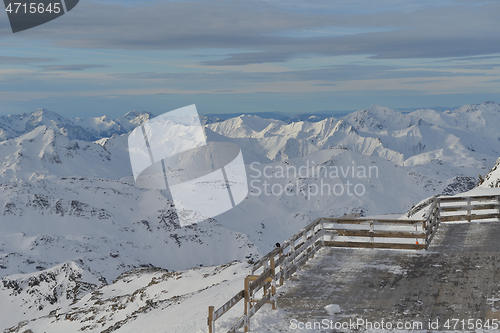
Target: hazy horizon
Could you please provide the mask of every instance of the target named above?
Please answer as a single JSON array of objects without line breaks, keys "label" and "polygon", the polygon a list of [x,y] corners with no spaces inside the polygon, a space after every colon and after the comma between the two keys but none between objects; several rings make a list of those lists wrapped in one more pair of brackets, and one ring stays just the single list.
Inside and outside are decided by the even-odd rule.
[{"label": "hazy horizon", "polygon": [[[388,107],[384,105],[372,104],[360,109],[346,110],[326,110],[297,112],[277,111],[257,111],[237,112],[215,113],[199,112],[200,115],[211,117],[215,117],[219,116],[223,119],[228,119],[232,117],[236,117],[242,115],[261,115],[265,118],[274,114],[286,117],[303,116],[307,115],[314,116],[322,116],[326,115],[337,116],[342,116],[367,109],[372,106]],[[28,114],[41,110],[50,111],[65,117],[72,118],[78,117],[81,118],[91,118],[105,116],[111,116],[112,118],[116,118],[125,115],[130,112],[149,112],[156,116],[162,114],[146,110],[125,110],[121,112],[117,111],[112,114],[82,115],[64,112],[60,112],[43,107],[22,112],[16,112],[0,113],[1,116]],[[407,108],[388,108],[390,109],[404,113],[408,113],[417,110],[428,109],[440,112],[448,110],[454,110],[466,105],[481,104],[487,102],[497,102],[495,101],[484,101],[480,103],[473,103],[448,107],[448,106],[430,106]],[[166,110],[163,112],[168,112],[173,110]]]}]

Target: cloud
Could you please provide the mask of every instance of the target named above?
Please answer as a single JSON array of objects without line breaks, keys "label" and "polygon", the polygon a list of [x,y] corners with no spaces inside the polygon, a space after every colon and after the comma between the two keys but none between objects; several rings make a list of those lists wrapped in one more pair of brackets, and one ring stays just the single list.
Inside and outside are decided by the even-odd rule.
[{"label": "cloud", "polygon": [[108,67],[108,65],[92,64],[74,64],[72,65],[58,65],[44,66],[40,66],[43,70],[48,71],[83,71],[89,69]]},{"label": "cloud", "polygon": [[199,62],[201,66],[233,66],[253,64],[258,63],[262,63],[283,62],[290,59],[298,56],[297,52],[251,52],[247,53],[238,53],[230,55],[224,59],[216,60],[211,60]]},{"label": "cloud", "polygon": [[29,57],[24,57],[4,56],[0,56],[0,65],[30,65],[42,62],[49,62],[57,60],[53,58]]},{"label": "cloud", "polygon": [[[49,40],[60,46],[92,48],[117,49],[158,49],[165,50],[180,49],[259,46],[274,43],[278,38],[265,35],[279,32],[285,29],[300,29],[318,26],[318,17],[282,12],[277,8],[264,4],[215,1],[213,2],[164,2],[142,7],[130,7],[86,2],[80,4],[77,11],[67,19],[41,26],[26,38],[41,38]],[[327,25],[328,19],[319,19]]]},{"label": "cloud", "polygon": [[119,74],[108,74],[112,77],[125,80],[147,80],[168,82],[169,81],[178,85],[189,82],[196,82],[200,84],[218,82],[239,82],[244,84],[255,83],[285,81],[324,81],[323,84],[315,84],[315,86],[331,86],[333,82],[357,80],[392,79],[417,78],[455,77],[481,76],[486,74],[476,72],[453,70],[447,67],[440,67],[433,69],[423,69],[419,67],[405,67],[381,65],[339,65],[335,66],[327,66],[313,69],[293,70],[278,72],[252,72],[232,71],[177,73],[143,72]]}]

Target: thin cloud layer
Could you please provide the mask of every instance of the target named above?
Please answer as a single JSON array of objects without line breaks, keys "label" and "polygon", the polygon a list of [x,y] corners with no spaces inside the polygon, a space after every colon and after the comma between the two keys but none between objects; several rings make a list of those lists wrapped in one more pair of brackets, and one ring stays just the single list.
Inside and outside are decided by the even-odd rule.
[{"label": "thin cloud layer", "polygon": [[56,60],[54,58],[32,57],[24,57],[8,56],[0,55],[0,65],[28,65],[46,62],[51,62]]},{"label": "thin cloud layer", "polygon": [[89,69],[94,69],[99,68],[108,67],[108,65],[96,64],[74,64],[70,65],[60,65],[42,66],[38,66],[40,67],[44,70],[49,71],[83,71]]},{"label": "thin cloud layer", "polygon": [[[25,38],[42,38],[58,46],[79,48],[164,50],[215,49],[240,50],[229,54],[226,58],[203,62],[204,65],[241,65],[253,63],[280,62],[306,55],[338,56],[343,55],[367,55],[381,59],[462,57],[500,53],[500,23],[496,14],[500,12],[500,3],[489,3],[482,5],[463,4],[404,12],[388,12],[372,14],[352,14],[342,15],[335,12],[316,13],[287,10],[275,5],[258,1],[228,2],[211,2],[164,2],[137,7],[92,3],[82,3],[77,11],[70,18],[42,26],[39,30]],[[329,36],[293,37],[294,32],[323,29],[330,27],[364,27],[375,30],[382,28],[391,31],[378,31],[340,36]]]}]

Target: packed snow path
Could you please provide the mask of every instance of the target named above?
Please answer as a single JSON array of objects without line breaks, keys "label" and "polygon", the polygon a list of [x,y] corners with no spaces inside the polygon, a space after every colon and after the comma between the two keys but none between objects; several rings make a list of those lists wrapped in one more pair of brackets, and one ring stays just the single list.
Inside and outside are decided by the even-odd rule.
[{"label": "packed snow path", "polygon": [[[469,223],[465,224],[441,224],[435,238],[428,251],[418,251],[333,248],[324,248],[298,272],[279,290],[278,306],[286,312],[288,321],[294,319],[305,323],[334,318],[334,321],[347,321],[351,318],[361,318],[372,321],[420,321],[425,323],[439,318],[441,326],[449,319],[472,319],[499,318],[490,310],[500,308],[500,223]],[[324,308],[331,304],[339,304],[341,313],[329,314]],[[326,309],[337,308],[331,306]]]}]

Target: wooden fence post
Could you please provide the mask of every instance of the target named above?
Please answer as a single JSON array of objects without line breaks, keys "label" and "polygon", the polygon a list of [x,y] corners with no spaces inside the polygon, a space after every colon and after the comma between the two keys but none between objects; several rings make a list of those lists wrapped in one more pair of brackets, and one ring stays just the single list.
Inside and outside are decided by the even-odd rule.
[{"label": "wooden fence post", "polygon": [[214,306],[209,306],[208,323],[209,329],[209,333],[215,333],[215,324],[213,320],[214,310]]},{"label": "wooden fence post", "polygon": [[321,239],[321,247],[324,247],[324,239],[325,235],[324,228],[324,221],[322,218],[320,224],[320,229],[322,234]]},{"label": "wooden fence post", "polygon": [[[268,267],[268,263],[266,260],[263,264],[263,272],[265,272]],[[263,291],[263,295],[266,296],[267,292],[266,288],[264,286]]]},{"label": "wooden fence post", "polygon": [[[285,262],[280,260],[281,264],[280,273],[281,271],[280,282],[280,286],[282,286],[284,282],[284,277],[285,271],[284,266],[285,268]],[[279,258],[281,259],[283,255],[283,251],[284,250],[280,249],[279,254]]]},{"label": "wooden fence post", "polygon": [[270,261],[270,267],[272,280],[271,283],[271,293],[272,309],[275,310],[276,310],[276,283],[275,262],[274,257],[272,257]]},{"label": "wooden fence post", "polygon": [[314,225],[311,230],[311,238],[313,242],[311,252],[314,254],[316,251],[316,229],[317,225]]},{"label": "wooden fence post", "polygon": [[[373,233],[374,231],[374,222],[372,221],[368,222],[370,223],[370,232]],[[371,243],[374,243],[374,238],[372,235],[370,238]]]},{"label": "wooden fence post", "polygon": [[468,222],[471,222],[471,197],[469,197],[471,196],[467,197],[467,212]]},{"label": "wooden fence post", "polygon": [[244,320],[245,326],[244,330],[245,332],[249,332],[250,327],[249,318],[250,302],[249,283],[249,279],[247,276],[244,281]]},{"label": "wooden fence post", "polygon": [[436,214],[437,212],[437,217],[438,221],[440,221],[441,211],[441,200],[439,196],[437,199],[437,206],[436,204],[437,209]]}]

